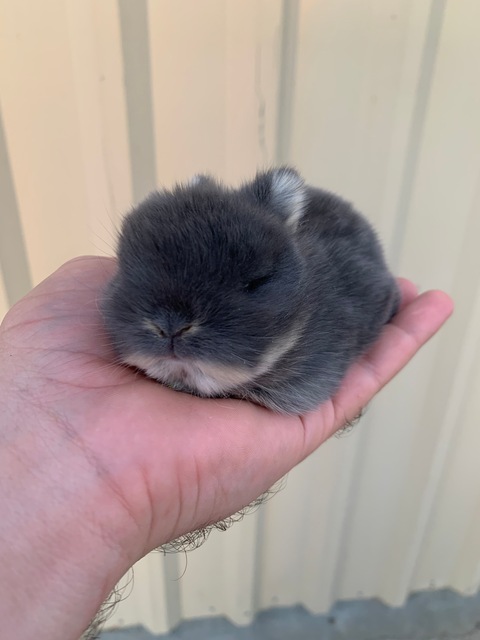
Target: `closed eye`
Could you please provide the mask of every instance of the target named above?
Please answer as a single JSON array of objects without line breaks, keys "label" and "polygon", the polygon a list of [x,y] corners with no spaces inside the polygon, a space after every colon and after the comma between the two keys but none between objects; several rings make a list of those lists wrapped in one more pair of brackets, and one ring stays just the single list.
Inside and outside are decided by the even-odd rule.
[{"label": "closed eye", "polygon": [[251,280],[245,285],[244,289],[249,293],[254,292],[262,286],[271,280],[273,274],[270,273],[260,277]]}]

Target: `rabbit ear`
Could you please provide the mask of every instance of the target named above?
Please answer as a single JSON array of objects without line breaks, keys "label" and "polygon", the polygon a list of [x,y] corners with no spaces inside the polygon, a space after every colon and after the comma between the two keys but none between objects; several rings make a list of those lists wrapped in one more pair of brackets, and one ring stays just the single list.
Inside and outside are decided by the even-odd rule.
[{"label": "rabbit ear", "polygon": [[244,192],[248,192],[260,204],[266,206],[282,216],[287,224],[295,227],[303,213],[306,205],[306,190],[304,182],[302,178],[293,168],[287,167],[281,167],[262,173],[258,173],[253,182],[244,187]]},{"label": "rabbit ear", "polygon": [[272,206],[284,212],[288,224],[295,226],[303,213],[306,202],[306,192],[303,179],[295,170],[288,167],[283,167],[272,172],[271,185],[271,202]]},{"label": "rabbit ear", "polygon": [[188,180],[187,185],[188,187],[192,187],[200,185],[214,184],[215,180],[210,176],[203,174],[196,174],[189,179],[191,180]]}]

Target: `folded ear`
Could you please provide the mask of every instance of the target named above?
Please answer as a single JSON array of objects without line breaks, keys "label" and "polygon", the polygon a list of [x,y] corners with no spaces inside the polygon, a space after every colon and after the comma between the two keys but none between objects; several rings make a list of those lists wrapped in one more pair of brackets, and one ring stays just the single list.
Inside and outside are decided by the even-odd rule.
[{"label": "folded ear", "polygon": [[258,173],[253,181],[242,188],[243,193],[254,199],[259,204],[265,206],[282,216],[287,224],[295,226],[298,222],[304,211],[306,203],[306,188],[303,180],[295,169],[285,166]]}]

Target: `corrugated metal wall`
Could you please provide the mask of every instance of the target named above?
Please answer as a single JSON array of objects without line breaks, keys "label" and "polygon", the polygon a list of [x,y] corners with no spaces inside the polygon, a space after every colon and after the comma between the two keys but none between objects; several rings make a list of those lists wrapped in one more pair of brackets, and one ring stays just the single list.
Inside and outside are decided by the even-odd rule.
[{"label": "corrugated metal wall", "polygon": [[158,633],[187,617],[224,614],[237,623],[245,623],[261,608],[302,603],[314,612],[325,612],[336,599],[377,596],[392,604],[400,605],[411,590],[449,586],[470,594],[480,587],[480,84],[480,2],[474,0],[121,0],[0,0],[0,265],[0,313],[66,259],[84,253],[111,253],[121,214],[156,185],[181,180],[198,171],[209,171],[233,183],[251,175],[257,167],[280,161],[293,162],[309,180],[351,198],[378,227],[395,270],[425,287],[441,287],[453,294],[457,312],[448,325],[371,406],[365,418],[347,438],[334,439],[289,475],[287,487],[262,509],[224,534],[214,533],[204,547],[186,557],[152,554],[136,566],[134,591],[113,617],[111,624],[143,623]]}]

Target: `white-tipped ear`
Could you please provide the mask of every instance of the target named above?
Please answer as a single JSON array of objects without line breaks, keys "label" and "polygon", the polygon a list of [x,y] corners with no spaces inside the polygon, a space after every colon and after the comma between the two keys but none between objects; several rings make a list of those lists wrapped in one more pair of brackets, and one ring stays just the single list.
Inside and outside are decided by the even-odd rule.
[{"label": "white-tipped ear", "polygon": [[288,167],[284,167],[273,170],[271,174],[271,202],[274,208],[278,208],[284,213],[287,223],[295,228],[304,211],[306,203],[306,192],[303,179],[295,170]]}]

